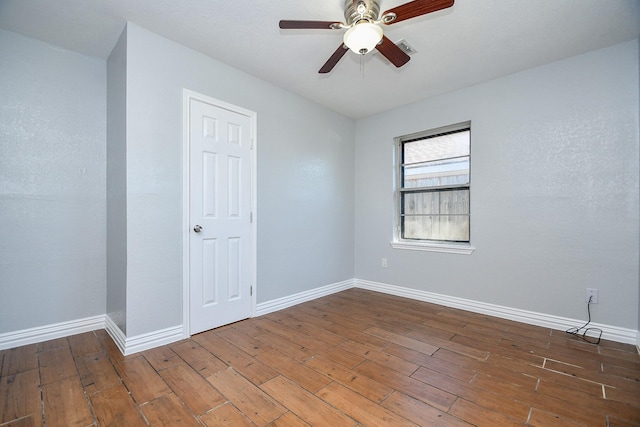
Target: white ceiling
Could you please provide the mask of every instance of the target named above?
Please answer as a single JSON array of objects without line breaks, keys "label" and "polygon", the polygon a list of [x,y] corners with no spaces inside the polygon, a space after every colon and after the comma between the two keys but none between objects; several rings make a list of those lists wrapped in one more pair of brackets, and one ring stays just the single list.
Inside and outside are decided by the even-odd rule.
[{"label": "white ceiling", "polygon": [[[363,70],[358,56],[349,52],[328,75],[319,75],[317,71],[341,43],[343,31],[321,30],[279,30],[279,19],[331,20],[344,21],[343,10],[344,0],[70,0],[0,0],[0,27],[94,57],[106,59],[127,21],[201,52],[264,80],[292,91],[352,118],[360,118],[441,93],[625,41],[636,39],[640,33],[640,0],[457,0],[452,8],[384,27],[385,35],[394,41],[404,39],[417,50],[407,65],[397,70],[378,54],[365,56]],[[407,2],[403,0],[380,0],[383,11]]]}]

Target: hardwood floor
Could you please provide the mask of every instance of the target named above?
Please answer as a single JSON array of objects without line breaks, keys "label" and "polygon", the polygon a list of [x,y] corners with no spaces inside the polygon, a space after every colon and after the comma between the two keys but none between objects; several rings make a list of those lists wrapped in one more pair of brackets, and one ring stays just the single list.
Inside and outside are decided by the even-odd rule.
[{"label": "hardwood floor", "polygon": [[100,330],[0,352],[0,427],[9,426],[308,426],[493,426],[640,426],[640,358],[634,346],[607,341],[594,346],[566,333],[358,289],[352,289],[271,314],[196,335],[191,339],[124,357],[104,330]]}]

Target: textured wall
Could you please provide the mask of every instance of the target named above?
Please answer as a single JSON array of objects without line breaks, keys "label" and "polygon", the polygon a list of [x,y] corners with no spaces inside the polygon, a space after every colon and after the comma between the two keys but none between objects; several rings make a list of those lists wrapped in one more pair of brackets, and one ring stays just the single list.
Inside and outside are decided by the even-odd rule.
[{"label": "textured wall", "polygon": [[112,321],[126,334],[127,270],[127,193],[126,182],[127,178],[126,147],[126,52],[126,28],[109,56],[107,63],[107,162],[106,166],[107,174],[106,180],[107,210],[107,238],[106,242],[107,256],[107,273],[106,312]]},{"label": "textured wall", "polygon": [[[633,328],[640,324],[638,211],[638,45],[634,41],[495,80],[359,121],[355,132],[353,122],[277,87],[265,83],[133,25],[135,60],[132,120],[132,203],[121,208],[111,199],[116,214],[128,211],[129,282],[135,284],[129,300],[114,292],[111,307],[117,310],[130,300],[135,328],[127,333],[132,336],[181,323],[181,199],[181,88],[185,87],[258,112],[258,303],[355,277],[568,317],[584,318],[584,287],[600,288],[600,304],[593,309],[597,322]],[[106,211],[105,192],[106,64],[4,30],[0,33],[0,333],[102,314],[106,312]],[[472,241],[478,250],[471,256],[392,250],[389,246],[392,223],[392,137],[466,120],[472,120]],[[116,183],[108,197],[121,197],[121,183]],[[389,258],[389,268],[380,268],[380,257]],[[354,138],[356,142],[354,189]],[[117,248],[124,238],[114,239]]]},{"label": "textured wall", "polygon": [[258,240],[257,302],[263,302],[353,278],[353,160],[354,122],[302,98],[147,31],[130,23],[127,30],[127,336],[133,336],[182,324],[182,89],[186,88],[256,112],[258,125],[258,199],[257,214]]},{"label": "textured wall", "polygon": [[105,63],[0,29],[0,333],[12,331],[104,314],[105,310],[105,171],[106,85]]},{"label": "textured wall", "polygon": [[[600,289],[600,303],[592,308],[595,322],[630,328],[638,325],[639,172],[638,147],[638,47],[635,41],[582,55],[453,92],[362,120],[357,122],[356,163],[356,278],[364,279],[516,308],[572,318],[586,318],[584,298],[586,287]],[[471,119],[471,241],[476,250],[471,256],[391,249],[389,245],[392,236],[393,214],[393,137],[465,121]],[[380,258],[388,258],[388,269],[380,268]]]}]

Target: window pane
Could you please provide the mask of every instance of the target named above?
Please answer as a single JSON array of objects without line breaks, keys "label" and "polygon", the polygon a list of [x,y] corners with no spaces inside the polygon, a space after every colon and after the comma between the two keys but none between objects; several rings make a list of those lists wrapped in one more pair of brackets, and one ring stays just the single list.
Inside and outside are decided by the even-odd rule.
[{"label": "window pane", "polygon": [[403,239],[414,239],[448,241],[469,242],[469,216],[409,216],[403,217]]},{"label": "window pane", "polygon": [[403,194],[402,238],[409,239],[418,239],[465,242],[469,242],[469,189],[449,190],[408,193]]},{"label": "window pane", "polygon": [[470,164],[470,123],[461,123],[399,138],[401,152],[399,160],[399,216],[400,228],[398,237],[404,239],[461,242],[469,242],[470,210],[469,206]]},{"label": "window pane", "polygon": [[469,189],[463,190],[443,191],[439,192],[440,196],[440,214],[469,214]]},{"label": "window pane", "polygon": [[409,142],[403,143],[403,161],[405,165],[457,157],[470,156],[470,130],[465,131]]},{"label": "window pane", "polygon": [[448,190],[407,193],[403,194],[403,215],[426,215],[449,214],[469,214],[469,189],[461,190]]},{"label": "window pane", "polygon": [[407,193],[403,195],[403,199],[404,215],[414,215],[437,214],[439,213],[440,205],[440,197],[439,192],[420,192],[416,193]]},{"label": "window pane", "polygon": [[469,183],[469,157],[463,157],[440,161],[435,161],[424,163],[420,163],[404,167],[404,188],[429,187],[438,186],[464,185]]}]

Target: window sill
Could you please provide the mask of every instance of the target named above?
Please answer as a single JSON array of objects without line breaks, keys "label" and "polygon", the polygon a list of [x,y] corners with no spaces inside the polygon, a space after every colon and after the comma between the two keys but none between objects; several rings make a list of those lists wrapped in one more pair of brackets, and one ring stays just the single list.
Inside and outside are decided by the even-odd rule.
[{"label": "window sill", "polygon": [[469,245],[463,244],[444,244],[425,242],[391,241],[390,245],[395,249],[413,250],[460,254],[470,254],[474,252],[475,248]]}]

